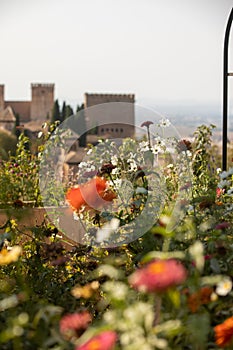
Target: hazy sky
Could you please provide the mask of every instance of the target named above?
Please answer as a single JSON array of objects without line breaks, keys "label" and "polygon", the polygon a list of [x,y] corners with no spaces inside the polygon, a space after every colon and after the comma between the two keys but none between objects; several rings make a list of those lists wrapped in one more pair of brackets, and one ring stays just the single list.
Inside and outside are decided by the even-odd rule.
[{"label": "hazy sky", "polygon": [[[186,104],[205,103],[221,104],[222,94],[222,64],[223,42],[226,24],[232,5],[232,0],[32,0],[0,0],[0,82],[6,85],[6,99],[30,99],[30,82],[51,82],[56,84],[55,96],[61,101],[65,100],[69,102],[82,102],[84,92],[135,93],[137,102],[144,105],[161,102],[178,103],[183,100]],[[233,72],[233,29],[232,27],[230,63]],[[233,95],[233,77],[230,83],[232,97]]]}]

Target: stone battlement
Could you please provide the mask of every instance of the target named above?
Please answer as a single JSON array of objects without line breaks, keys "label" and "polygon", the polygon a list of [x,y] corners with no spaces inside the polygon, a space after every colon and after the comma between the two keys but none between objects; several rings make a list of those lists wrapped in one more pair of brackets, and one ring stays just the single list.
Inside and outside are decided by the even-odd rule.
[{"label": "stone battlement", "polygon": [[54,89],[55,85],[56,84],[46,83],[31,83],[31,88],[47,88],[45,89],[49,88]]}]

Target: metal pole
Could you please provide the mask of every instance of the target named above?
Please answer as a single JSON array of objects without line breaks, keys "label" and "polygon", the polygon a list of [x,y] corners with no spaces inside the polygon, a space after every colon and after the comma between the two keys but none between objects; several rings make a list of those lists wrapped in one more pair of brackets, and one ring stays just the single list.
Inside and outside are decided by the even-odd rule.
[{"label": "metal pole", "polygon": [[228,117],[228,76],[231,75],[228,71],[228,53],[229,39],[231,26],[233,19],[233,8],[232,8],[227,24],[224,41],[224,55],[223,60],[224,58],[223,67],[223,120],[222,141],[222,170],[226,170],[227,166],[227,131],[228,125],[227,127]]}]

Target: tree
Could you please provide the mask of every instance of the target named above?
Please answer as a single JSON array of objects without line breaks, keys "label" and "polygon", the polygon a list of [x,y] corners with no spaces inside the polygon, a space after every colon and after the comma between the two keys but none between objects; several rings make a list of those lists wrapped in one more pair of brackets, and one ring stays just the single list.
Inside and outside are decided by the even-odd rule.
[{"label": "tree", "polygon": [[76,112],[77,113],[84,109],[84,104],[83,103],[79,105],[77,105]]},{"label": "tree", "polygon": [[9,152],[12,154],[10,155],[14,155],[16,150],[17,140],[16,136],[12,134],[6,130],[2,129],[1,131],[0,129],[0,158],[5,160],[8,159]]},{"label": "tree", "polygon": [[72,107],[69,105],[67,105],[66,108],[65,115],[65,119],[69,117],[74,114]]},{"label": "tree", "polygon": [[66,111],[67,105],[66,107],[66,102],[64,101],[62,106],[61,117],[61,122],[63,122],[66,118]]},{"label": "tree", "polygon": [[53,123],[56,121],[61,121],[61,119],[60,108],[58,100],[55,100],[52,112],[52,116],[51,121]]}]

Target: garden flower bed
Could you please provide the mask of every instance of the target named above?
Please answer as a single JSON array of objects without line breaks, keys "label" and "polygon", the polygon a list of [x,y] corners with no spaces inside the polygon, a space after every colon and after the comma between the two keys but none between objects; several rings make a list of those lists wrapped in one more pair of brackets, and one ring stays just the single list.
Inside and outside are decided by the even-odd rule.
[{"label": "garden flower bed", "polygon": [[[117,149],[124,154],[124,161],[113,152],[111,142],[106,141],[104,146],[109,157],[104,159],[102,146],[88,150],[88,159],[78,167],[82,182],[77,186],[71,180],[62,186],[49,180],[40,192],[39,183],[39,169],[41,165],[52,167],[40,154],[32,155],[25,147],[28,141],[24,136],[20,136],[17,154],[1,165],[0,172],[1,193],[0,200],[3,208],[0,212],[0,348],[4,350],[13,349],[95,350],[212,349],[233,349],[233,293],[232,288],[233,266],[233,200],[233,167],[224,172],[217,168],[217,158],[213,159],[211,140],[212,127],[200,126],[195,133],[193,142],[185,140],[172,140],[176,155],[173,163],[168,152],[168,140],[155,139],[148,133],[148,139],[143,141],[126,140]],[[50,198],[50,193],[56,193],[49,204],[57,209],[52,218],[48,208],[41,209],[42,199]],[[33,201],[34,208],[25,207],[25,201]],[[150,130],[153,124],[145,122],[143,126]],[[160,155],[162,167],[157,167]],[[95,159],[95,174],[91,171]]]}]

